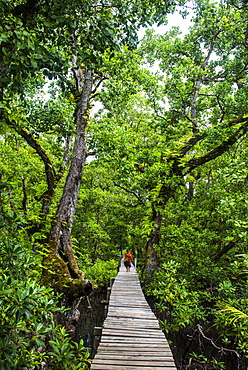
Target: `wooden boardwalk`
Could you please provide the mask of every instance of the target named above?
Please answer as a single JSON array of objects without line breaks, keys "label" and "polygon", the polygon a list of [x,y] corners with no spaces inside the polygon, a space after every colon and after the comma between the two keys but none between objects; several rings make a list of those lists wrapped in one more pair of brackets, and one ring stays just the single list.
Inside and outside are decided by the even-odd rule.
[{"label": "wooden boardwalk", "polygon": [[133,267],[130,272],[127,272],[122,265],[112,287],[107,317],[104,322],[101,339],[98,349],[91,366],[91,370],[164,370],[176,370],[176,368],[170,348],[164,335],[160,328],[157,320],[146,301],[141,288],[138,276]]}]

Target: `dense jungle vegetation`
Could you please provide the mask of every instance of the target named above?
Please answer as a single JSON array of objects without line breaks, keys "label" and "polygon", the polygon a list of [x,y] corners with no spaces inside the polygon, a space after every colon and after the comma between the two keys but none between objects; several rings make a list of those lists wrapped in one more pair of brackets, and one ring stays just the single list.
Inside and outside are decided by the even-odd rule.
[{"label": "dense jungle vegetation", "polygon": [[[247,105],[248,85],[248,6],[245,0],[223,0],[217,3],[206,0],[185,1],[177,0],[101,0],[0,0],[0,242],[1,246],[0,261],[0,366],[1,370],[61,369],[87,369],[90,361],[86,343],[74,337],[81,301],[85,298],[89,305],[115,274],[123,251],[129,249],[138,260],[138,269],[144,291],[161,321],[161,326],[171,342],[178,369],[247,369],[248,345],[248,296],[247,291],[248,257],[247,241],[248,215],[247,188],[248,184],[247,145],[248,115]],[[194,14],[187,34],[181,35],[178,25],[163,33],[156,33],[154,26],[163,26],[176,9],[184,17]],[[146,26],[145,36],[139,41],[138,30]]]}]

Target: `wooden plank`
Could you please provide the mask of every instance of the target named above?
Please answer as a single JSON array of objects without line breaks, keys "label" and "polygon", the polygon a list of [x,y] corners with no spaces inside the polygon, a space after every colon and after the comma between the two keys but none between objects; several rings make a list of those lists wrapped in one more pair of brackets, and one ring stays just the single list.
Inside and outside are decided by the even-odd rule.
[{"label": "wooden plank", "polygon": [[132,348],[128,347],[121,347],[123,348],[117,347],[113,347],[107,346],[109,347],[99,347],[98,350],[98,357],[100,353],[102,355],[100,356],[107,355],[116,355],[114,356],[121,355],[127,355],[128,352],[128,356],[153,356],[153,357],[170,356],[171,358],[171,352],[169,348],[167,350],[163,349],[155,348],[152,349],[148,347],[144,348],[145,347],[133,350]]},{"label": "wooden plank", "polygon": [[92,370],[176,370],[176,367],[174,366],[164,366],[162,367],[152,366],[146,367],[148,366],[135,366],[135,367],[131,365],[111,365],[111,369],[109,367],[109,365],[103,364],[93,364],[92,362],[91,368]]},{"label": "wooden plank", "polygon": [[[161,334],[161,330],[159,328],[155,328],[151,326],[152,327],[143,327],[143,325],[141,325],[140,329],[138,326],[139,326],[137,322],[137,326],[130,326],[126,327],[127,326],[117,325],[120,323],[118,323],[115,325],[110,322],[108,323],[104,323],[104,328],[108,330],[117,330],[115,329],[126,331],[134,331],[138,330],[142,332],[149,332],[153,333],[160,332]],[[130,324],[128,323],[127,323],[128,325]],[[162,335],[164,335],[163,332]]]},{"label": "wooden plank", "polygon": [[174,365],[174,361],[172,361],[172,359],[169,361],[162,361],[153,359],[152,361],[148,361],[130,360],[125,361],[121,359],[118,360],[116,359],[113,360],[109,359],[105,361],[101,358],[100,359],[96,358],[95,357],[94,363],[97,364],[101,364],[105,362],[109,364],[108,365],[112,366],[113,365],[120,365],[145,366],[143,365],[152,367],[154,366],[161,367],[165,367],[163,366],[168,365],[172,366]]},{"label": "wooden plank", "polygon": [[135,329],[137,330],[130,330],[126,329],[126,330],[115,329],[107,330],[105,327],[102,331],[102,336],[113,336],[126,338],[127,337],[139,337],[148,338],[152,337],[153,338],[160,338],[164,341],[166,340],[164,335],[160,332],[150,332],[148,328],[147,332],[143,331],[138,328]]},{"label": "wooden plank", "polygon": [[119,312],[111,310],[109,310],[109,317],[120,317],[125,318],[140,318],[146,320],[146,319],[157,321],[156,317],[154,316],[149,315],[148,319],[146,316],[146,314],[140,314],[140,316],[139,317],[139,313],[134,313],[124,312]]},{"label": "wooden plank", "polygon": [[[143,316],[139,318],[138,315],[130,316],[128,316],[128,313],[124,316],[117,315],[116,313],[114,314],[110,313],[108,317],[109,319],[108,323],[109,322],[115,322],[116,324],[116,320],[119,320],[120,325],[129,325],[129,328],[132,324],[138,324],[142,326],[146,325],[150,325],[151,326],[152,324],[157,326],[158,323],[156,319],[151,317],[152,318],[147,319],[144,314]],[[143,321],[137,321],[138,319]]]},{"label": "wooden plank", "polygon": [[171,356],[165,356],[161,354],[160,356],[154,357],[152,354],[148,355],[142,355],[138,354],[136,355],[132,355],[129,353],[125,355],[121,354],[105,354],[101,353],[101,354],[99,361],[104,360],[102,361],[108,360],[112,361],[110,363],[116,360],[117,365],[120,361],[125,362],[141,361],[146,363],[151,361],[158,362],[156,361],[163,362],[172,362],[172,360]]},{"label": "wooden plank", "polygon": [[106,344],[108,343],[113,345],[118,343],[121,344],[130,344],[135,345],[135,348],[138,345],[142,345],[147,344],[145,345],[161,346],[161,348],[168,348],[168,344],[167,343],[162,341],[162,340],[157,339],[147,340],[147,338],[134,338],[136,337],[121,339],[123,338],[107,337],[103,337],[101,338],[101,342],[102,344]]},{"label": "wooden plank", "polygon": [[106,326],[103,330],[103,334],[105,335],[130,336],[140,336],[147,337],[145,336],[151,337],[149,336],[156,337],[162,337],[164,341],[165,340],[165,336],[164,335],[161,331],[157,330],[148,329],[132,328],[125,328],[123,329],[118,327],[114,328],[115,327],[106,328]]},{"label": "wooden plank", "polygon": [[120,300],[112,300],[111,302],[110,300],[111,307],[115,307],[132,308],[142,308],[146,309],[146,308],[150,310],[150,307],[146,304],[148,303],[142,302],[136,303],[132,301],[132,303],[127,301],[124,302]]},{"label": "wooden plank", "polygon": [[138,318],[146,320],[154,320],[156,323],[156,317],[151,317],[153,316],[146,317],[149,316],[143,313],[142,314],[141,312],[140,317],[138,311],[137,313],[129,312],[125,312],[109,311],[108,313],[110,318],[112,317],[116,318],[120,317],[128,319],[134,319],[134,318],[138,319]]},{"label": "wooden plank", "polygon": [[[123,347],[128,348],[126,347],[132,348],[136,348],[134,349],[141,348],[149,348],[153,350],[154,348],[158,348],[166,350],[170,348],[168,344],[166,346],[166,343],[161,343],[160,342],[159,347],[157,343],[150,343],[146,345],[146,343],[137,343],[139,342],[134,343],[126,342],[127,343],[115,342],[101,342],[99,348],[102,348],[103,346],[108,347]],[[135,343],[135,347],[134,345]]]},{"label": "wooden plank", "polygon": [[[123,321],[127,322],[140,323],[146,324],[146,323],[150,324],[153,323],[154,325],[154,319],[152,318],[151,320],[145,317],[146,318],[136,317],[129,317],[131,318],[116,316],[118,317],[112,316],[108,316],[105,321],[106,322],[112,321],[119,322]],[[157,319],[156,322],[158,323]]]},{"label": "wooden plank", "polygon": [[123,322],[143,324],[143,325],[148,324],[155,324],[156,321],[158,324],[158,321],[153,319],[153,317],[151,320],[147,318],[136,317],[138,318],[130,317],[129,319],[119,316],[110,316],[110,315],[106,318],[105,323],[112,322]]},{"label": "wooden plank", "polygon": [[109,304],[108,311],[114,312],[115,311],[119,314],[121,311],[126,312],[130,312],[147,314],[148,315],[147,319],[150,317],[155,317],[154,313],[149,309],[151,308],[145,307],[140,307],[122,306],[121,304],[115,305],[112,306],[110,302]]},{"label": "wooden plank", "polygon": [[145,330],[143,331],[150,330],[157,330],[161,329],[156,324],[156,326],[154,329],[152,324],[148,324],[127,322],[125,320],[125,323],[118,323],[120,324],[114,322],[104,323],[103,328],[110,329],[120,328],[123,327],[128,329],[130,328],[140,330]]},{"label": "wooden plank", "polygon": [[126,309],[130,308],[133,309],[150,310],[152,312],[150,308],[147,304],[141,302],[136,304],[132,301],[133,302],[124,301],[126,302],[118,301],[109,301],[109,306],[115,308],[119,308]]},{"label": "wooden plank", "polygon": [[103,332],[101,339],[105,342],[109,340],[112,341],[128,342],[131,341],[136,343],[142,341],[147,341],[147,343],[151,343],[152,342],[157,343],[161,343],[159,342],[165,343],[165,339],[164,337],[156,336],[148,337],[150,336],[139,334],[140,333],[127,335],[126,336],[122,335],[123,334],[119,335],[112,334],[114,335],[108,334],[104,334]]},{"label": "wooden plank", "polygon": [[[142,320],[145,324],[145,322],[149,322],[151,320],[155,320],[157,323],[157,320],[155,316],[156,315],[152,316],[150,317],[152,318],[142,317],[130,317],[129,320],[137,321],[137,322]],[[113,315],[109,315],[106,320],[115,320],[113,319],[120,320],[124,320],[124,317]],[[127,320],[126,317],[125,320]]]},{"label": "wooden plank", "polygon": [[142,331],[149,330],[159,330],[159,327],[155,328],[157,329],[152,328],[152,326],[148,324],[146,325],[135,323],[125,323],[124,325],[120,323],[119,326],[116,324],[108,323],[110,324],[104,324],[103,328],[109,329],[122,328],[124,327],[126,330],[131,329],[136,330],[134,329],[140,330],[144,330]]},{"label": "wooden plank", "polygon": [[104,323],[103,328],[110,329],[120,328],[131,329],[136,330],[134,329],[146,331],[147,330],[157,330],[161,329],[157,325],[154,329],[152,325],[153,324],[148,324],[128,322],[125,321],[125,323],[120,322],[119,324],[114,322]]}]

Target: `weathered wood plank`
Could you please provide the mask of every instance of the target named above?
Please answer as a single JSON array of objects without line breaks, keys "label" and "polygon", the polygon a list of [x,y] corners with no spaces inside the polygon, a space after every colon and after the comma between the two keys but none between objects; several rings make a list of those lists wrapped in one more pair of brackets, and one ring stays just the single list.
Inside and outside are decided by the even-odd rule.
[{"label": "weathered wood plank", "polygon": [[125,317],[125,318],[113,316],[106,321],[104,323],[103,327],[109,328],[114,327],[112,328],[117,328],[125,330],[126,329],[131,329],[140,328],[140,330],[151,330],[155,331],[157,330],[161,330],[161,329],[157,321],[152,319],[153,320],[149,320],[143,319],[138,321],[137,318],[131,318]]},{"label": "weathered wood plank", "polygon": [[[160,343],[154,342],[151,343],[147,342],[129,341],[119,342],[113,341],[107,342],[101,341],[100,346],[123,346],[127,347],[129,346],[133,348],[134,349],[138,348],[143,347],[143,348],[148,347],[152,350],[154,349],[152,348],[160,348],[165,350],[170,348],[168,343],[166,341],[165,343],[161,342]],[[135,347],[132,345],[135,344]]]},{"label": "weathered wood plank", "polygon": [[[125,321],[120,321],[118,326],[118,322],[109,321],[106,323],[104,323],[103,327],[107,329],[105,330],[110,330],[108,329],[113,328],[113,330],[119,329],[122,330],[139,330],[139,329],[144,331],[147,330],[147,331],[154,330],[161,330],[159,326],[157,325],[157,321],[153,320],[152,320],[149,322],[143,323],[145,322],[135,322],[131,320],[128,319],[130,318],[125,318]],[[154,328],[153,326],[154,324]]]},{"label": "weathered wood plank", "polygon": [[[148,318],[136,317],[136,318],[134,317],[126,318],[118,316],[119,317],[112,316],[108,316],[105,321],[106,322],[114,321],[119,322],[124,321],[136,323],[140,323],[142,322],[144,324],[148,323],[149,324],[153,323],[154,325],[154,322],[153,317],[150,321]],[[158,323],[157,319],[156,322]]]},{"label": "weathered wood plank", "polygon": [[127,356],[125,355],[134,356],[150,356],[157,357],[164,356],[168,357],[169,355],[171,358],[171,352],[169,348],[166,350],[157,348],[156,350],[154,347],[152,351],[150,347],[146,348],[141,348],[134,350],[133,348],[123,347],[124,348],[116,347],[109,347],[103,348],[105,347],[101,348],[98,348],[97,355],[102,354],[100,355],[111,356],[111,355],[118,356]]},{"label": "weathered wood plank", "polygon": [[134,302],[130,303],[128,301],[124,302],[118,301],[111,302],[110,300],[109,304],[111,308],[121,309],[125,309],[129,308],[135,310],[140,309],[145,311],[149,311],[150,309],[150,307],[147,307],[147,303],[135,304]]},{"label": "weathered wood plank", "polygon": [[[159,325],[156,325],[156,322],[145,322],[147,323],[141,322],[137,322],[126,320],[124,321],[118,321],[120,322],[113,321],[109,321],[104,323],[103,327],[105,328],[111,327],[115,328],[117,327],[122,328],[120,327],[129,328],[139,328],[144,330],[148,329],[149,330],[155,329],[153,330],[160,330]],[[153,324],[156,327],[154,328],[153,329]]]},{"label": "weathered wood plank", "polygon": [[[102,337],[101,339],[101,343],[121,343],[125,344],[128,343],[132,343],[133,345],[140,344],[145,344],[143,343],[150,344],[163,345],[163,341],[159,339],[155,338],[154,340],[147,340],[147,338],[134,338],[136,337],[121,339],[123,338],[107,337]],[[164,345],[165,347],[165,344]]]},{"label": "weathered wood plank", "polygon": [[146,366],[120,365],[111,365],[111,369],[110,369],[109,365],[103,364],[92,364],[91,367],[92,370],[174,370],[177,369],[173,366],[158,366],[160,367],[154,366]]},{"label": "weathered wood plank", "polygon": [[101,358],[96,358],[94,361],[95,364],[101,364],[105,362],[106,363],[110,366],[113,365],[120,365],[145,366],[143,365],[153,367],[153,366],[162,367],[168,365],[172,366],[175,364],[174,363],[171,358],[171,361],[162,361],[153,359],[152,361],[127,360],[121,359],[117,360],[117,359],[112,360],[108,359],[105,361]]},{"label": "weathered wood plank", "polygon": [[104,325],[103,327],[107,329],[113,329],[113,330],[117,328],[123,327],[127,329],[133,328],[132,329],[134,330],[136,330],[134,329],[146,331],[153,330],[159,330],[159,326],[157,326],[154,328],[153,329],[152,325],[147,324],[143,324],[127,322],[123,323],[121,321],[118,325],[118,323],[104,323]]},{"label": "weathered wood plank", "polygon": [[[124,312],[125,311],[120,312],[109,310],[109,317],[113,317],[132,318],[139,318],[139,314],[138,313],[134,313]],[[154,317],[150,315],[147,317],[146,318],[146,314],[142,313],[140,314],[140,318],[152,320],[157,321],[156,317],[154,315]]]},{"label": "weathered wood plank", "polygon": [[[146,331],[153,330],[152,326],[147,324],[147,325],[138,324],[134,323],[136,324],[126,322],[123,326],[121,322],[119,325],[120,326],[116,326],[119,324],[104,324],[103,328],[110,329],[110,330],[112,329],[114,330],[120,328],[125,328],[127,330],[131,329],[133,330],[138,329],[136,330]],[[159,330],[159,327],[158,327],[154,330]]]},{"label": "weathered wood plank", "polygon": [[123,311],[127,310],[127,308],[130,310],[134,311],[149,312],[154,315],[149,307],[147,306],[132,307],[131,305],[127,306],[123,306],[123,305],[119,303],[118,305],[112,305],[110,301],[110,307],[108,308],[115,310],[123,310]]},{"label": "weathered wood plank", "polygon": [[105,328],[103,332],[103,335],[107,336],[126,337],[136,337],[151,338],[149,337],[156,338],[162,338],[164,342],[165,338],[163,334],[163,333],[156,332],[152,332],[148,330],[147,331],[142,331],[137,328],[137,330],[136,331],[128,330],[124,330],[114,329],[108,330]]},{"label": "weathered wood plank", "polygon": [[162,355],[155,357],[151,354],[149,356],[137,354],[138,355],[132,355],[129,353],[125,355],[121,354],[115,355],[117,354],[105,354],[101,353],[101,358],[97,361],[105,360],[103,361],[110,360],[111,362],[116,361],[115,363],[117,364],[121,361],[127,363],[135,361],[135,362],[140,361],[147,363],[152,361],[155,362],[159,361],[160,362],[172,362],[171,356],[166,356]]},{"label": "weathered wood plank", "polygon": [[122,329],[110,327],[112,328],[106,328],[105,326],[104,331],[104,335],[107,335],[112,336],[110,335],[119,336],[135,336],[152,337],[156,337],[163,338],[164,341],[165,339],[165,337],[163,333],[158,330],[155,331],[155,330],[148,329],[144,330],[136,328],[136,330],[129,329],[129,328],[121,330]]}]

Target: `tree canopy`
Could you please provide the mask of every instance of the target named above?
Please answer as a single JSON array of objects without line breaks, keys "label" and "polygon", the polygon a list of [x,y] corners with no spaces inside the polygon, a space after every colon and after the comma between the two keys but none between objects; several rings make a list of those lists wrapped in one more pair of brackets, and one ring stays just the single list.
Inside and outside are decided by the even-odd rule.
[{"label": "tree canopy", "polygon": [[[0,117],[1,121],[0,150],[0,217],[1,268],[0,291],[2,332],[0,361],[2,369],[40,368],[44,362],[52,369],[87,369],[89,361],[83,344],[69,340],[68,326],[57,325],[75,312],[82,296],[90,294],[94,286],[105,286],[117,267],[124,250],[130,249],[138,259],[138,270],[147,296],[152,297],[164,331],[175,341],[176,335],[185,331],[194,337],[197,332],[202,342],[214,324],[218,333],[213,332],[215,346],[233,354],[233,361],[246,362],[248,344],[247,331],[247,139],[248,119],[247,102],[248,6],[242,1],[195,1],[191,26],[183,37],[178,26],[160,35],[149,26],[166,23],[166,18],[179,5],[184,18],[191,3],[153,0],[96,2],[79,0],[69,1],[0,1]],[[213,358],[193,347],[190,340],[185,351],[179,354],[187,369],[204,368],[228,369],[228,362],[218,354]],[[137,34],[139,27],[147,27],[145,36],[139,41]]]}]

